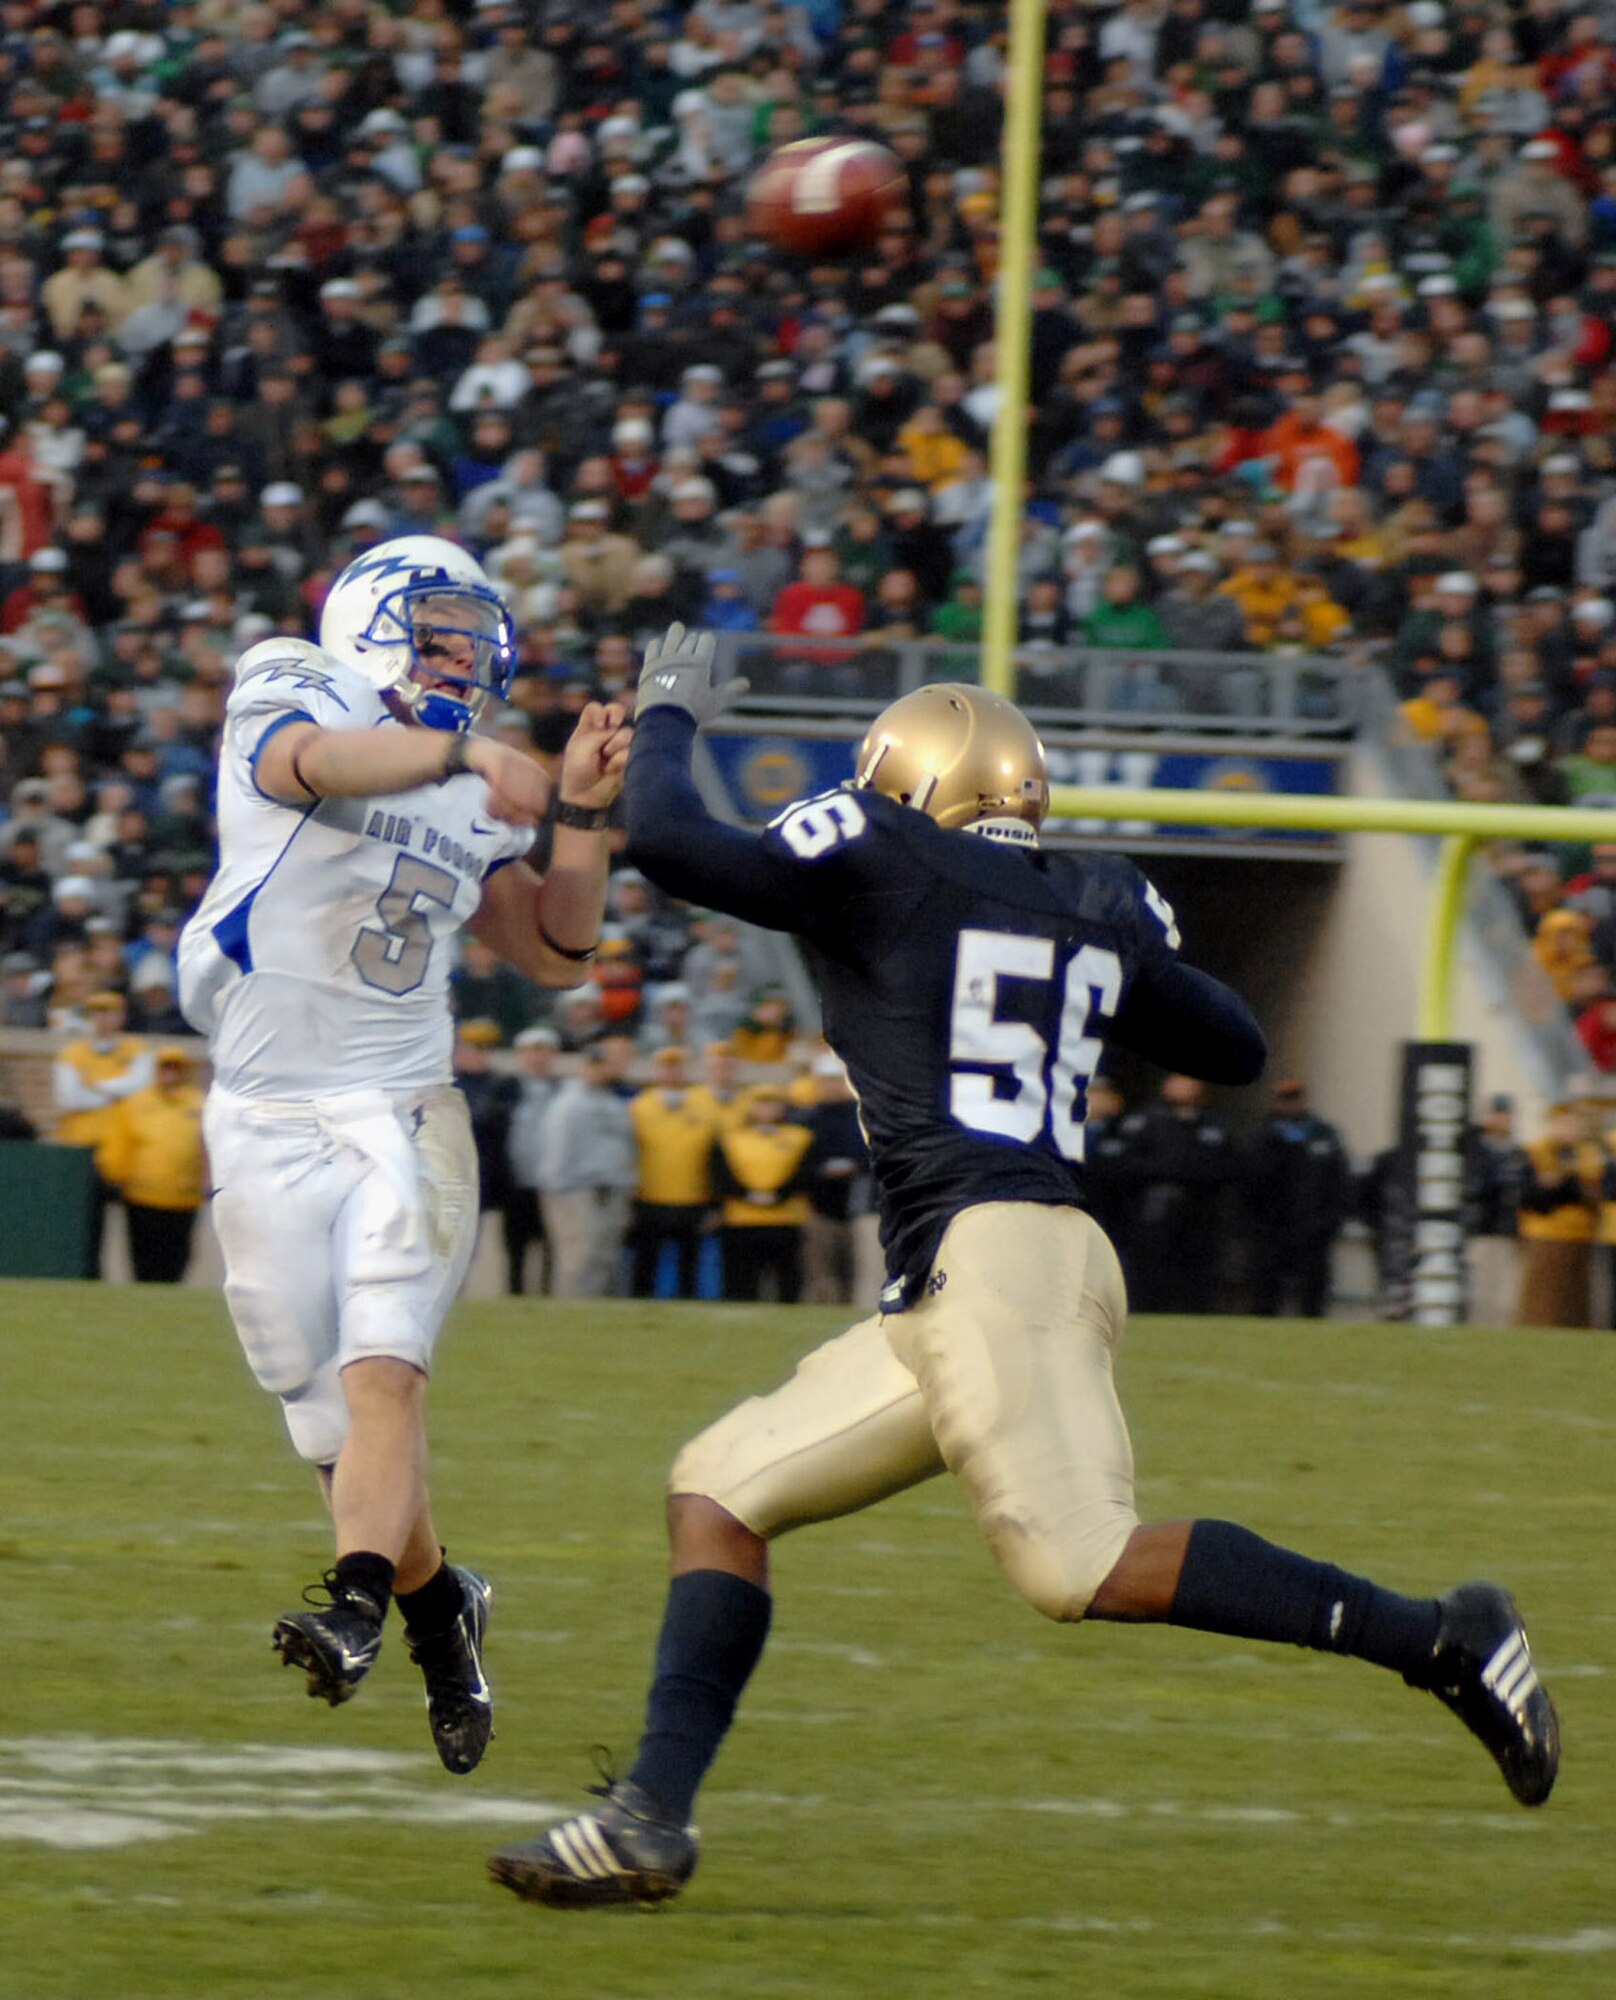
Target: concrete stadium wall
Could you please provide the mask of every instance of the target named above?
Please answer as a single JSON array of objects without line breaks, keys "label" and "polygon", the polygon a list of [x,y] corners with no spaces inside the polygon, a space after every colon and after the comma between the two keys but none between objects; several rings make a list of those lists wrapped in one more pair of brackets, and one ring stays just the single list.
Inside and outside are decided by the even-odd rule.
[{"label": "concrete stadium wall", "polygon": [[[1401,1044],[1415,1032],[1419,981],[1438,846],[1434,840],[1395,835],[1349,836],[1346,854],[1313,922],[1295,939],[1293,975],[1279,982],[1266,1017],[1279,1065],[1308,1078],[1319,1110],[1339,1125],[1356,1155],[1372,1154],[1395,1136]],[[1556,1084],[1539,1062],[1496,970],[1484,960],[1471,925],[1462,929],[1456,984],[1456,1035],[1477,1047],[1477,1095],[1506,1091],[1516,1098],[1524,1128],[1533,1129]],[[1373,751],[1361,751],[1352,762],[1351,790],[1367,798],[1393,795],[1386,771]]]}]

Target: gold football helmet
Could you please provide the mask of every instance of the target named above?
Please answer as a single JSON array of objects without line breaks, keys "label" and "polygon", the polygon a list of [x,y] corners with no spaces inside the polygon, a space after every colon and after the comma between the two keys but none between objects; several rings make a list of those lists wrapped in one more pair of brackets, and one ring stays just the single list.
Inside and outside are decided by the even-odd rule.
[{"label": "gold football helmet", "polygon": [[855,763],[855,788],[874,790],[925,813],[943,828],[962,829],[989,819],[1015,819],[1036,830],[1048,810],[1049,790],[1044,748],[1033,727],[1011,702],[971,684],[926,684],[892,703],[878,716],[861,743]]}]

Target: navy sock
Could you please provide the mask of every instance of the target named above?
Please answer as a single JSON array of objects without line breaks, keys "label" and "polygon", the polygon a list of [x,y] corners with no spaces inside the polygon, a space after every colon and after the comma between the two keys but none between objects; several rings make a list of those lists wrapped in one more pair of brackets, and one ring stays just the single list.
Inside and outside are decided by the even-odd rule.
[{"label": "navy sock", "polygon": [[334,1589],[338,1596],[353,1592],[374,1602],[378,1621],[384,1619],[392,1597],[395,1566],[390,1560],[374,1552],[356,1551],[339,1557],[334,1568]]},{"label": "navy sock", "polygon": [[441,1562],[434,1574],[415,1591],[397,1593],[396,1600],[408,1631],[418,1639],[446,1631],[460,1615],[465,1599],[459,1580],[446,1562]]},{"label": "navy sock", "polygon": [[772,1602],[768,1591],[725,1571],[701,1570],[675,1577],[670,1584],[646,1710],[645,1727],[629,1779],[659,1801],[680,1824],[688,1818],[696,1793],[731,1724],[741,1694],[762,1653],[770,1625]]},{"label": "navy sock", "polygon": [[1200,1519],[1194,1523],[1168,1622],[1189,1628],[1355,1656],[1397,1672],[1414,1674],[1430,1660],[1441,1615],[1436,1600],[1403,1597],[1353,1574],[1284,1549],[1233,1523]]}]

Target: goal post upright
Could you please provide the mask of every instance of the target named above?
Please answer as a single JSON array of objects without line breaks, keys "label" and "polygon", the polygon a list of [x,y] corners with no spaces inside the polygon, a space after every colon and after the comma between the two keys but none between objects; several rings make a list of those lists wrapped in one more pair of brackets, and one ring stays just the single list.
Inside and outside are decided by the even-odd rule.
[{"label": "goal post upright", "polygon": [[1046,0],[1010,0],[1001,166],[995,323],[997,406],[990,444],[991,514],[984,598],[982,685],[993,692],[1013,699],[1018,603],[1017,578],[1022,522],[1030,375],[1031,293],[1039,182]]}]

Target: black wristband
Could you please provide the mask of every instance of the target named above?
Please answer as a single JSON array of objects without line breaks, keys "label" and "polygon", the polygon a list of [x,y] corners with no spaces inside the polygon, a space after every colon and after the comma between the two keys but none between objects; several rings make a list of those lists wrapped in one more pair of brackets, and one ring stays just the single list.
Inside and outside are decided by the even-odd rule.
[{"label": "black wristband", "polygon": [[555,940],[540,920],[537,926],[541,940],[556,955],[572,963],[584,964],[593,960],[597,955],[598,943],[593,943],[586,948],[578,949],[566,946]]},{"label": "black wristband", "polygon": [[455,777],[470,771],[467,736],[460,732],[451,734],[442,772],[435,782],[441,786]]},{"label": "black wristband", "polygon": [[559,825],[583,831],[603,831],[610,824],[610,807],[592,808],[557,799],[554,809],[554,820]]}]

